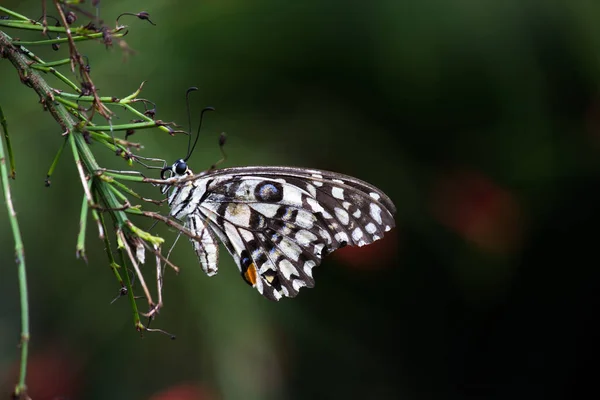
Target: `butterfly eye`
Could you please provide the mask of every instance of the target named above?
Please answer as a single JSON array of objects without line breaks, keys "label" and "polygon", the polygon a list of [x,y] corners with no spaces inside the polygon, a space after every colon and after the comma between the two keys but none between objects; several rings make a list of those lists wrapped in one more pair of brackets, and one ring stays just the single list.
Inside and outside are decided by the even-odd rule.
[{"label": "butterfly eye", "polygon": [[173,165],[173,169],[176,175],[184,175],[188,169],[188,167],[185,161],[181,159],[180,159]]}]

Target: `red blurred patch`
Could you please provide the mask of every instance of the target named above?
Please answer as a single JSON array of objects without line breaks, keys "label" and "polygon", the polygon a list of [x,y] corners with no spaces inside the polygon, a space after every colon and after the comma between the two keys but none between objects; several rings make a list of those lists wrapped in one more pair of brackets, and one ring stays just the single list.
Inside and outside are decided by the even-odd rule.
[{"label": "red blurred patch", "polygon": [[212,391],[200,384],[182,383],[181,384],[175,385],[161,392],[155,394],[150,397],[150,400],[214,400],[216,398]]},{"label": "red blurred patch", "polygon": [[381,269],[392,264],[392,260],[397,252],[398,235],[397,232],[398,228],[395,228],[385,234],[383,238],[365,246],[360,247],[354,246],[348,246],[340,249],[332,253],[332,257],[336,258],[338,262],[350,267],[360,269]]},{"label": "red blurred patch", "polygon": [[499,253],[508,253],[515,250],[520,244],[522,239],[522,225],[520,208],[514,196],[508,191],[500,187],[481,173],[471,170],[463,170],[440,177],[433,190],[431,204],[433,214],[441,223],[484,250]]},{"label": "red blurred patch", "polygon": [[[26,382],[28,388],[27,392],[30,397],[36,400],[49,400],[63,398],[78,398],[80,394],[80,383],[78,377],[78,373],[80,370],[80,363],[56,344],[51,345],[41,351],[37,351],[30,347]],[[18,377],[19,364],[20,360],[16,360],[11,374],[12,380],[12,385],[16,384]]]}]

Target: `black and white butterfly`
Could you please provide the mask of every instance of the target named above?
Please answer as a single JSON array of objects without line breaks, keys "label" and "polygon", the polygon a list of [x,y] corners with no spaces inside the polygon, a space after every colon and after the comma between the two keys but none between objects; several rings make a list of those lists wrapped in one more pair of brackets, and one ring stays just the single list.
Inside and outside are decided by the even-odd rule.
[{"label": "black and white butterfly", "polygon": [[282,296],[295,297],[301,287],[314,287],[312,269],[320,263],[323,256],[347,245],[363,246],[378,240],[395,225],[394,220],[395,206],[385,194],[374,186],[352,177],[332,172],[292,167],[271,167],[261,166],[218,169],[203,173],[190,180],[192,173],[182,158],[170,167],[173,176],[184,180],[183,184],[170,186],[168,200],[171,216],[179,220],[201,240],[190,239],[204,271],[210,276],[218,273],[218,237],[234,259],[244,280],[270,300],[279,300]]},{"label": "black and white butterfly", "polygon": [[312,268],[320,264],[322,257],[339,248],[349,245],[363,246],[378,240],[395,225],[393,216],[396,210],[391,200],[379,189],[356,178],[332,172],[304,168],[259,166],[213,169],[194,175],[188,167],[187,162],[197,142],[188,144],[188,155],[162,170],[161,177],[169,172],[175,183],[162,189],[168,193],[170,216],[181,221],[196,237],[190,239],[204,271],[210,276],[217,273],[219,247],[217,237],[222,242],[235,261],[244,280],[269,299],[278,300],[283,297],[295,297],[301,287],[314,287]]}]

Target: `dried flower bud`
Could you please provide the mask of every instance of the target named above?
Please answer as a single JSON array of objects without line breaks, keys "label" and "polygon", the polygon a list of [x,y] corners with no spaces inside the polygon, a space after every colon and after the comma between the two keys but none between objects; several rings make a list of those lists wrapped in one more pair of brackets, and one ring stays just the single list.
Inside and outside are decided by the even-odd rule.
[{"label": "dried flower bud", "polygon": [[72,11],[69,11],[66,15],[66,20],[69,25],[73,24],[77,19],[77,15]]}]

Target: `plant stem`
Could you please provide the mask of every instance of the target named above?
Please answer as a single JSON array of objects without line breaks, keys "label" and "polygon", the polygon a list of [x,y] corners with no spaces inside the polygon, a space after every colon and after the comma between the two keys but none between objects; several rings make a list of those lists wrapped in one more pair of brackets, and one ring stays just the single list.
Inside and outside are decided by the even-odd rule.
[{"label": "plant stem", "polygon": [[16,19],[25,21],[29,21],[29,18],[28,18],[9,9],[0,6],[0,11],[5,13],[11,16]]},{"label": "plant stem", "polygon": [[10,166],[10,175],[12,179],[15,179],[16,172],[15,167],[14,156],[10,139],[8,132],[8,127],[6,119],[3,112],[2,108],[0,106],[0,124],[4,130],[4,137],[6,142],[7,150]]},{"label": "plant stem", "polygon": [[24,249],[19,226],[15,210],[12,201],[9,182],[9,176],[6,164],[6,160],[3,141],[0,139],[0,178],[2,181],[3,190],[9,218],[12,230],[15,246],[16,259],[18,271],[21,313],[21,338],[20,342],[21,356],[19,379],[14,392],[16,398],[26,397],[27,386],[26,381],[28,350],[28,346],[30,338],[29,323],[28,289],[26,273],[26,269]]}]

